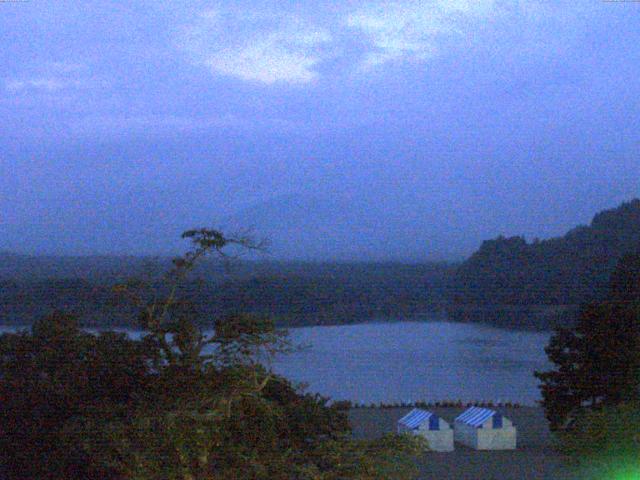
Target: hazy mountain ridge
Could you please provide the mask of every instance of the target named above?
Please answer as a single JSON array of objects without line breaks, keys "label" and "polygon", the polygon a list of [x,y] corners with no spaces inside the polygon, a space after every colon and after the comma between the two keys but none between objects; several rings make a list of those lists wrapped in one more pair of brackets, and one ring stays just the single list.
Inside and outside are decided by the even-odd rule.
[{"label": "hazy mountain ridge", "polygon": [[483,242],[479,250],[461,265],[454,276],[450,297],[450,312],[457,320],[479,320],[510,323],[522,321],[518,314],[526,311],[530,314],[547,316],[542,322],[557,321],[564,322],[574,306],[601,298],[607,291],[610,276],[618,260],[626,253],[632,253],[640,250],[640,200],[635,199],[619,206],[596,214],[589,226],[578,226],[562,237],[528,243],[523,237],[501,237]]},{"label": "hazy mountain ridge", "polygon": [[[181,296],[193,305],[201,324],[206,326],[217,316],[245,312],[273,317],[280,325],[295,326],[325,324],[344,324],[375,320],[389,320],[442,313],[445,309],[446,286],[456,266],[449,264],[352,263],[252,262],[236,262],[226,265],[215,262],[205,262],[195,273],[195,279],[182,287]],[[132,259],[116,258],[111,266],[103,259],[102,264],[90,269],[92,258],[66,258],[57,266],[51,258],[38,265],[39,257],[25,257],[12,267],[23,266],[21,276],[7,277],[9,270],[5,265],[4,276],[0,276],[0,324],[28,324],[54,310],[62,310],[77,314],[85,326],[135,326],[136,310],[113,293],[113,285],[129,277],[142,277],[151,272],[151,288],[160,288],[159,278],[164,267],[168,265],[168,259],[159,259],[155,262]],[[28,273],[34,264],[38,266],[31,278]],[[122,268],[130,264],[129,276]]]}]

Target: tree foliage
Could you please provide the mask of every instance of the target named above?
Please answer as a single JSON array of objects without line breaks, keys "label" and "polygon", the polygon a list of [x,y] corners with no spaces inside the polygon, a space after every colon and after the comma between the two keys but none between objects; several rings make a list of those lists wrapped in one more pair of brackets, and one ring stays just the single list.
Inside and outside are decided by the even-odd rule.
[{"label": "tree foliage", "polygon": [[[179,297],[182,301],[188,300],[200,323],[240,312],[273,318],[280,324],[290,327],[323,324],[353,324],[368,318],[396,318],[440,312],[445,308],[446,285],[455,268],[454,264],[346,263],[248,262],[237,261],[219,262],[207,259],[197,266],[193,276],[180,286]],[[114,301],[112,283],[123,281],[125,275],[156,278],[168,268],[166,259],[130,258],[128,264],[120,257],[81,257],[59,258],[25,257],[8,266],[0,257],[0,315],[5,323],[24,324],[53,310],[63,309],[78,316],[82,325],[106,328],[134,326],[135,315],[131,303]],[[159,280],[155,286],[160,290],[163,285]]]},{"label": "tree foliage", "polygon": [[575,328],[558,330],[551,338],[546,351],[556,369],[546,372],[537,372],[536,376],[542,381],[541,389],[544,407],[552,429],[556,430],[571,426],[586,410],[597,410],[605,406],[617,405],[637,399],[640,391],[640,254],[623,256],[611,278],[611,286],[607,300],[596,304],[590,304],[583,307]]},{"label": "tree foliage", "polygon": [[589,411],[577,419],[572,430],[561,435],[563,452],[572,460],[579,472],[578,478],[587,479],[620,478],[636,478],[640,469],[640,403],[636,400],[631,402],[627,402],[593,411]]},{"label": "tree foliage", "polygon": [[168,480],[232,479],[332,480],[341,478],[368,479],[386,478],[409,479],[416,474],[415,462],[407,460],[426,447],[416,439],[397,437],[365,442],[352,440],[345,410],[323,397],[304,392],[270,370],[270,359],[291,349],[285,332],[279,331],[271,320],[240,313],[215,320],[215,331],[209,335],[202,332],[188,303],[179,298],[179,287],[200,259],[210,254],[227,257],[226,247],[261,248],[248,237],[228,238],[216,231],[203,229],[186,232],[183,237],[192,241],[192,249],[176,260],[164,279],[165,289],[157,290],[138,280],[118,286],[118,292],[135,303],[140,311],[139,321],[147,333],[137,340],[111,332],[96,335],[82,331],[74,318],[60,312],[34,324],[31,331],[0,336],[0,388],[3,410],[0,420],[0,457],[3,479],[41,478]]},{"label": "tree foliage", "polygon": [[0,452],[5,478],[60,478],[61,473],[72,479],[82,468],[83,457],[70,458],[60,444],[60,434],[66,423],[75,417],[85,416],[98,409],[128,409],[142,398],[149,385],[146,346],[141,342],[130,341],[124,334],[109,333],[94,335],[81,331],[73,317],[57,312],[50,317],[35,323],[30,334],[26,332],[0,335],[0,395],[2,406],[0,421]]},{"label": "tree foliage", "polygon": [[[514,312],[505,306],[518,307],[523,310],[533,305],[552,307],[571,305],[575,306],[594,301],[601,301],[607,296],[609,279],[618,261],[625,255],[636,251],[640,244],[640,199],[635,199],[614,209],[603,211],[595,215],[590,225],[577,227],[561,237],[529,243],[522,237],[501,237],[483,242],[479,250],[463,263],[455,274],[451,290],[452,315],[457,318],[490,312],[502,307],[501,312]],[[543,317],[538,317],[539,322],[545,321]],[[496,322],[506,320],[495,318]]]}]

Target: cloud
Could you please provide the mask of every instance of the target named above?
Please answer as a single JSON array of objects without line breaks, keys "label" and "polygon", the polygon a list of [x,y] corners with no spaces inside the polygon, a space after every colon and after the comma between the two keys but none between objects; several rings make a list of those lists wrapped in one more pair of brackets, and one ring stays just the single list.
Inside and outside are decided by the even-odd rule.
[{"label": "cloud", "polygon": [[49,78],[35,78],[23,80],[10,80],[6,81],[6,89],[10,92],[18,92],[26,90],[37,90],[49,92],[53,92],[69,88],[77,88],[81,86],[81,82],[74,80],[63,79],[53,77]]},{"label": "cloud", "polygon": [[299,8],[295,14],[252,5],[252,9],[228,2],[219,8],[201,11],[176,32],[175,43],[195,64],[207,67],[214,75],[221,75],[263,84],[312,84],[322,75],[339,75],[347,73],[367,74],[371,69],[398,62],[424,63],[458,49],[491,49],[493,53],[524,57],[544,53],[552,54],[563,49],[575,26],[588,21],[584,16],[577,21],[575,16],[587,7],[574,5],[570,10],[554,4],[516,0],[376,0],[368,2],[337,2],[328,7]]},{"label": "cloud", "polygon": [[201,14],[195,22],[184,28],[179,36],[178,44],[189,53],[196,62],[210,68],[213,73],[237,77],[243,80],[272,84],[276,83],[303,84],[314,81],[318,76],[316,68],[325,57],[326,53],[323,47],[332,39],[331,34],[325,29],[311,24],[294,15],[251,12],[229,12],[218,10],[210,10]]},{"label": "cloud", "polygon": [[40,66],[25,74],[17,78],[5,79],[5,89],[10,93],[16,94],[30,92],[35,92],[52,93],[67,90],[84,88],[90,85],[91,83],[87,68],[81,64],[62,62],[50,62]]},{"label": "cloud", "polygon": [[472,22],[484,20],[497,13],[496,0],[435,0],[430,2],[421,1],[387,2],[369,5],[349,14],[346,19],[346,25],[361,32],[369,39],[371,48],[364,56],[363,67],[373,67],[397,60],[425,61],[440,53],[441,43],[445,37],[465,35],[469,30]]}]

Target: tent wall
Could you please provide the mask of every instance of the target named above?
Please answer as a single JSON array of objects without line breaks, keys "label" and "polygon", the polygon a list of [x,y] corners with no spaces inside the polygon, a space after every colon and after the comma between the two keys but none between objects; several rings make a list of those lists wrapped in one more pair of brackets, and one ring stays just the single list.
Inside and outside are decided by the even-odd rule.
[{"label": "tent wall", "polygon": [[456,441],[462,444],[478,450],[508,450],[516,448],[516,430],[510,421],[503,417],[503,427],[494,429],[492,427],[493,423],[491,418],[480,428],[476,428],[461,422],[455,422],[454,437]]},{"label": "tent wall", "polygon": [[477,436],[477,450],[511,450],[516,448],[516,432],[514,427],[504,427],[500,429],[478,429]]},{"label": "tent wall", "polygon": [[447,452],[454,450],[453,431],[448,423],[439,417],[433,417],[437,419],[437,424],[434,425],[433,422],[426,422],[421,425],[418,430],[418,433],[424,436],[428,442],[430,450],[435,451]]},{"label": "tent wall", "polygon": [[435,431],[423,430],[418,433],[426,438],[430,450],[440,452],[450,452],[454,450],[453,430],[447,427],[446,429]]},{"label": "tent wall", "polygon": [[477,429],[473,427],[460,422],[456,422],[454,429],[454,437],[455,441],[471,448],[478,449],[478,444]]},{"label": "tent wall", "polygon": [[454,450],[453,431],[448,423],[437,416],[433,416],[421,423],[417,429],[411,429],[398,422],[397,430],[399,434],[408,433],[422,436],[427,440],[430,451],[449,452]]}]

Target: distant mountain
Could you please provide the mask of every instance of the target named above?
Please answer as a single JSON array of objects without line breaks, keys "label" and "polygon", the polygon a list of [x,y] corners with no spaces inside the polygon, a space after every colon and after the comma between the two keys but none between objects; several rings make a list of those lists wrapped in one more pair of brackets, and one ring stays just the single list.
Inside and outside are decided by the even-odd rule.
[{"label": "distant mountain", "polygon": [[501,237],[483,242],[479,250],[461,265],[454,276],[450,294],[451,304],[450,312],[457,320],[488,320],[494,323],[517,323],[524,318],[518,314],[525,311],[550,318],[572,310],[573,306],[599,298],[606,292],[611,274],[617,262],[624,254],[640,251],[640,200],[635,199],[613,209],[600,212],[593,219],[590,225],[576,227],[562,237],[529,243],[522,237]]}]

